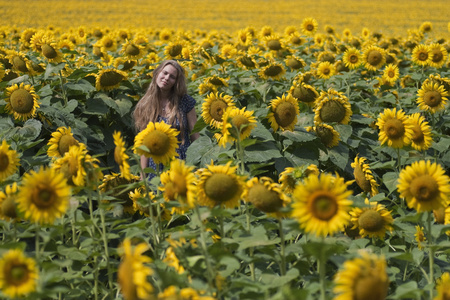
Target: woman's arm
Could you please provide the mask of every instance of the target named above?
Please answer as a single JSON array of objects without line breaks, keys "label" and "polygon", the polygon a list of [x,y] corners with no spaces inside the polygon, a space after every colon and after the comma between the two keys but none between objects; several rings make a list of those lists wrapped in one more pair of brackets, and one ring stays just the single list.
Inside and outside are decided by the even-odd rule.
[{"label": "woman's arm", "polygon": [[[146,170],[144,169],[148,167],[148,164],[149,158],[143,155],[140,158],[140,163],[142,170]],[[144,180],[145,176],[145,172],[144,171],[141,175],[141,180]]]},{"label": "woman's arm", "polygon": [[[194,108],[187,113],[187,118],[189,130],[191,133],[197,121],[197,115],[194,106]],[[191,142],[192,141],[196,140],[199,136],[199,133],[197,132],[190,135]]]}]

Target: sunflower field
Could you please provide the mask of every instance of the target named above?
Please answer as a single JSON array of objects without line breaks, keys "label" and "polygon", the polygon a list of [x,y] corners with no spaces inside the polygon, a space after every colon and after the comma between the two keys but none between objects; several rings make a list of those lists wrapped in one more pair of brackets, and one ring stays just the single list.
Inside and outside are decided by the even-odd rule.
[{"label": "sunflower field", "polygon": [[[342,1],[334,15],[329,10],[334,1],[305,1],[311,11],[306,14],[304,7],[293,7],[293,1],[208,1],[60,1],[1,1],[0,46],[0,299],[281,299],[327,300],[450,299],[450,106],[450,23],[444,9],[445,1],[390,1],[375,8],[370,1]],[[177,60],[185,70],[189,93],[196,101],[197,122],[193,130],[201,136],[190,145],[185,161],[176,157],[178,132],[165,123],[149,123],[145,130],[136,132],[132,112],[151,81],[153,70],[165,59]],[[142,168],[138,161],[143,154],[164,165],[158,169]],[[145,173],[154,173],[151,180],[143,179]],[[407,14],[400,8],[411,7]]]}]

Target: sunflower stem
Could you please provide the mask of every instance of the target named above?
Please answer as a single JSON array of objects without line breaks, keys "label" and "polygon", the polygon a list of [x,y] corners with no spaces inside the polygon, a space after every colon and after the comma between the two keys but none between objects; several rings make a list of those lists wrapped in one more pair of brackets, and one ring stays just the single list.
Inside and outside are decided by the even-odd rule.
[{"label": "sunflower stem", "polygon": [[40,226],[38,222],[36,222],[35,225],[36,230],[35,241],[35,251],[36,261],[39,265],[40,261],[40,247],[39,238],[40,230]]},{"label": "sunflower stem", "polygon": [[281,269],[281,274],[283,277],[286,273],[286,269],[285,250],[285,240],[282,223],[282,219],[280,218],[278,218],[279,225],[280,245],[280,250],[281,266],[280,271]]},{"label": "sunflower stem", "polygon": [[429,260],[429,279],[428,277],[430,291],[429,289],[430,296],[430,300],[434,299],[433,298],[434,288],[434,257],[435,251],[433,246],[432,229],[432,211],[429,211],[427,217],[427,226],[428,240]]},{"label": "sunflower stem", "polygon": [[325,250],[326,246],[325,243],[325,239],[326,238],[322,237],[322,242],[323,246],[321,247],[319,256],[317,261],[319,273],[320,287],[320,299],[322,300],[326,300],[326,284],[325,280],[326,264]]},{"label": "sunflower stem", "polygon": [[397,172],[399,173],[401,169],[401,161],[400,148],[397,148],[397,159],[398,157],[397,166]]},{"label": "sunflower stem", "polygon": [[64,101],[64,106],[67,106],[68,101],[65,89],[64,88],[63,82],[63,78],[61,70],[59,72],[60,79],[60,83],[62,95],[62,97]]},{"label": "sunflower stem", "polygon": [[106,262],[108,281],[108,286],[110,290],[109,296],[110,294],[111,299],[113,299],[113,292],[112,294],[113,288],[113,274],[110,267],[110,257],[109,253],[108,240],[106,235],[105,214],[104,209],[100,207],[100,215],[102,231],[102,236],[104,247]]}]

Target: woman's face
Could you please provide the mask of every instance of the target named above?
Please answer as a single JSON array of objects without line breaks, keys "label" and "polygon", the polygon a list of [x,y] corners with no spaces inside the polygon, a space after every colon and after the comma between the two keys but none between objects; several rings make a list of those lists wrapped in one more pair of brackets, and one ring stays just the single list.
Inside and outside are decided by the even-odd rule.
[{"label": "woman's face", "polygon": [[164,91],[170,91],[171,89],[174,85],[176,81],[178,73],[177,69],[173,66],[169,64],[167,64],[158,75],[156,83],[159,88]]}]

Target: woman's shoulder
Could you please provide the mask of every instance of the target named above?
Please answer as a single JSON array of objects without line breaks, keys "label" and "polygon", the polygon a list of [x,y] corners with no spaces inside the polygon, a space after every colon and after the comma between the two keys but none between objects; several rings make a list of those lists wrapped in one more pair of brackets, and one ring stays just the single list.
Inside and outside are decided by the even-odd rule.
[{"label": "woman's shoulder", "polygon": [[186,94],[181,98],[180,102],[180,106],[181,108],[184,112],[188,112],[194,108],[196,101],[193,97],[187,94]]}]

